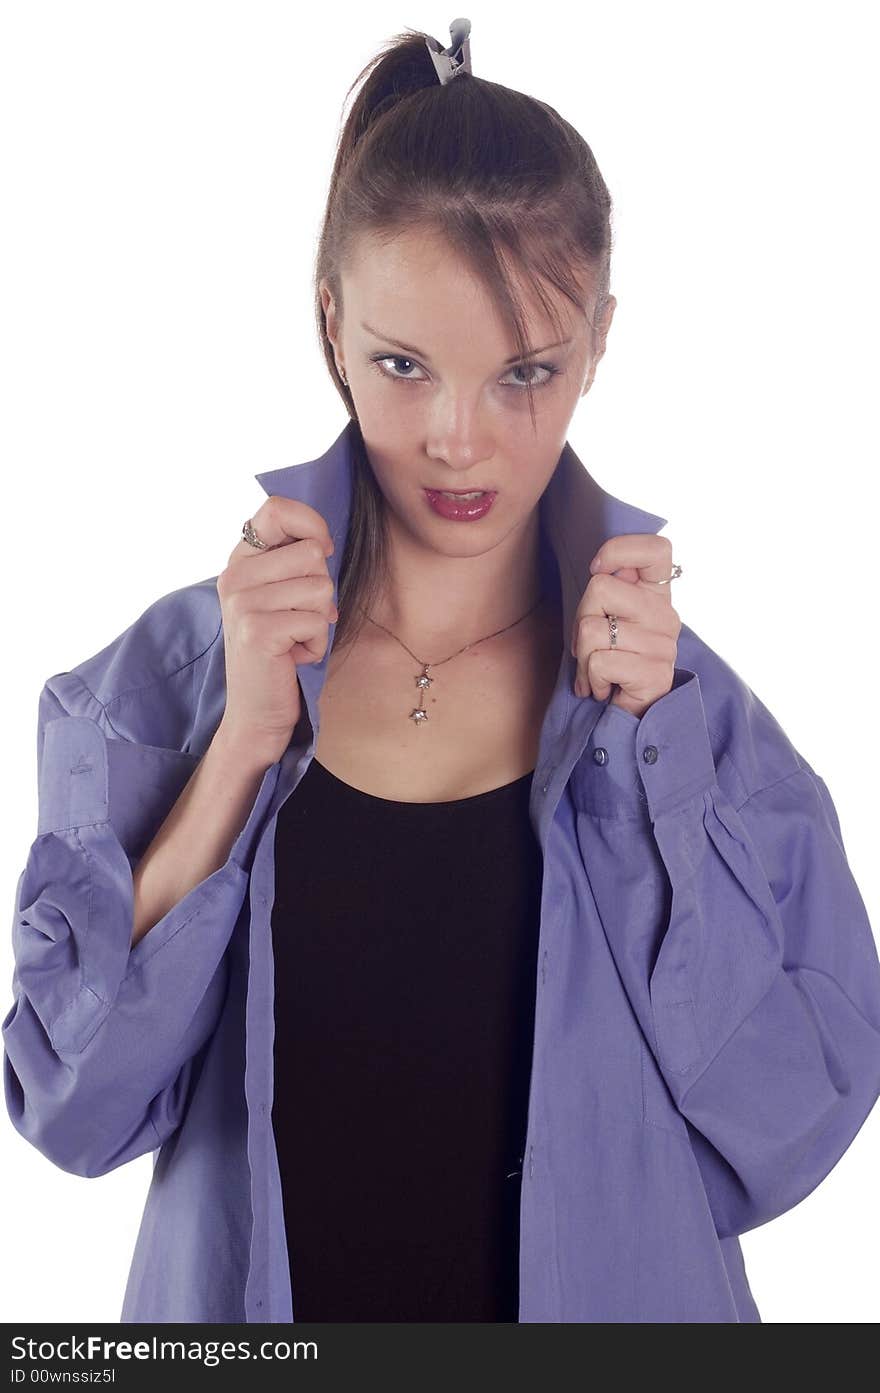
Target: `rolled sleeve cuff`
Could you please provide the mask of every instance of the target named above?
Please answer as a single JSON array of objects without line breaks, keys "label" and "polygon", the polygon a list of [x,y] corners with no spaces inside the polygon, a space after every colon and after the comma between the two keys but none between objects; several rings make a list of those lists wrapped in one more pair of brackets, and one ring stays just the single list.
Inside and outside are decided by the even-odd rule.
[{"label": "rolled sleeve cuff", "polygon": [[38,835],[93,826],[112,820],[116,834],[130,856],[139,857],[154,834],[155,810],[164,814],[176,800],[199,761],[192,753],[108,739],[90,717],[64,716],[47,723],[40,766]]},{"label": "rolled sleeve cuff", "polygon": [[652,822],[661,814],[675,808],[711,786],[717,777],[698,677],[691,670],[676,668],[673,687],[639,718],[609,701],[595,726],[579,766],[576,793],[578,810],[600,817],[649,817]]}]

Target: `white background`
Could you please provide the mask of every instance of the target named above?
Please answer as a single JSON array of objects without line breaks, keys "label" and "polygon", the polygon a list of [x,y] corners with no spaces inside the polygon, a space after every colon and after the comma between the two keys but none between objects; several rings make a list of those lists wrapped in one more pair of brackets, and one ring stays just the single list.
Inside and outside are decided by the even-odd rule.
[{"label": "white background", "polygon": [[[446,45],[452,12],[430,5],[301,8],[292,3],[78,2],[3,6],[0,64],[2,449],[7,522],[3,549],[5,794],[1,878],[12,918],[15,885],[37,827],[36,708],[42,682],[101,649],[160,595],[221,571],[246,519],[266,496],[252,475],[322,454],[347,421],[318,349],[309,276],[346,90],[366,61],[399,28],[423,28]],[[832,790],[850,863],[877,931],[880,903],[877,851],[877,351],[876,8],[866,3],[614,3],[559,12],[507,1],[469,4],[473,71],[552,104],[588,139],[615,199],[614,322],[594,386],[578,407],[568,438],[596,479],[619,498],[665,516],[683,572],[672,598],[683,619],[742,675]],[[149,1156],[93,1181],[62,1173],[20,1138],[2,1113],[2,1320],[116,1321],[150,1173]],[[793,1211],[741,1239],[751,1285],[764,1322],[875,1322],[878,1318],[880,1107],[827,1179]],[[13,962],[8,934],[0,947],[7,994]]]}]

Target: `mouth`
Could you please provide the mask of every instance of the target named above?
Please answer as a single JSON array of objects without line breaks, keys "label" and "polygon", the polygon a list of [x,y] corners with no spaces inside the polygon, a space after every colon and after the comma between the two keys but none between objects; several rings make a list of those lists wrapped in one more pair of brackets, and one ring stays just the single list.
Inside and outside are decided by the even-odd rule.
[{"label": "mouth", "polygon": [[483,496],[484,494],[497,492],[492,488],[485,488],[466,490],[452,490],[436,488],[429,486],[424,486],[429,493],[438,493],[453,498],[477,498]]},{"label": "mouth", "polygon": [[493,490],[448,491],[424,488],[423,491],[427,501],[435,513],[448,520],[455,521],[475,521],[487,515],[494,503],[497,493]]}]

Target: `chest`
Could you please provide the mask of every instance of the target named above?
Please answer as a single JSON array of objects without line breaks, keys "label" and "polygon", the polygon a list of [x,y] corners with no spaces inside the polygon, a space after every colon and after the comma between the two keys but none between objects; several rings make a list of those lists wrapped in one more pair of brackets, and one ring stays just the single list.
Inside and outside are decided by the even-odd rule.
[{"label": "chest", "polygon": [[[563,652],[562,615],[550,608],[512,642],[486,642],[428,670],[433,681],[423,692],[415,683],[421,667],[393,639],[365,634],[351,646],[331,653],[319,704],[320,722],[314,757],[340,779],[373,796],[405,802],[437,802],[470,797],[518,780],[536,766],[542,724],[553,692]],[[423,704],[428,719],[417,723],[409,714]]]}]

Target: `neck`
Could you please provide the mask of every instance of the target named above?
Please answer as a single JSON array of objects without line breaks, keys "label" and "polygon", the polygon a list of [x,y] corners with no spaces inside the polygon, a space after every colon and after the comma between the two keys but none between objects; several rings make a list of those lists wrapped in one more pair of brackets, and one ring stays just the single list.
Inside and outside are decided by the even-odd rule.
[{"label": "neck", "polygon": [[[541,613],[540,535],[537,508],[522,528],[486,553],[475,557],[451,557],[428,551],[411,536],[400,536],[389,518],[389,544],[390,562],[386,581],[368,612],[370,619],[383,626],[415,652],[429,656],[448,647],[461,647],[516,623],[534,607],[535,618]],[[526,629],[531,615],[518,628]]]}]

